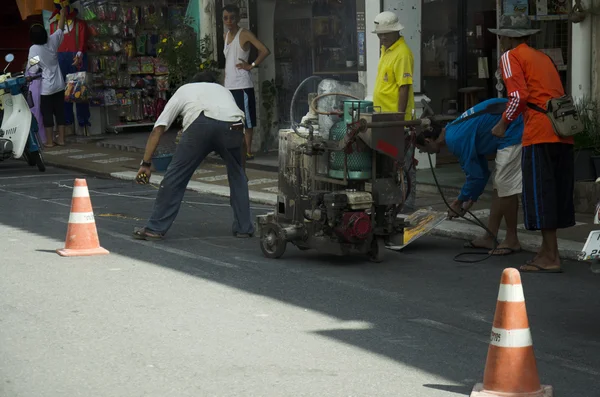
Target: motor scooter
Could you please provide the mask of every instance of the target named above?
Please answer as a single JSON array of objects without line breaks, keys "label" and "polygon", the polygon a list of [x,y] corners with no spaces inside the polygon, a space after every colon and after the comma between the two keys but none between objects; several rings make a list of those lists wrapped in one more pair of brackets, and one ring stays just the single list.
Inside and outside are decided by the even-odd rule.
[{"label": "motor scooter", "polygon": [[[590,265],[590,270],[594,273],[600,273],[600,230],[595,230],[590,232],[582,250],[578,257],[579,261],[587,261]],[[599,200],[594,211],[593,224],[600,225],[600,202]],[[600,177],[595,182],[596,184],[600,184]]]},{"label": "motor scooter", "polygon": [[42,153],[42,148],[38,135],[38,124],[30,109],[32,105],[28,104],[26,97],[29,82],[33,79],[41,77],[41,75],[31,77],[25,75],[29,67],[37,65],[40,60],[37,56],[29,60],[25,72],[14,76],[5,71],[14,59],[14,54],[7,54],[5,60],[8,64],[0,77],[0,93],[2,100],[3,108],[2,123],[0,127],[0,161],[13,158],[17,159],[24,158],[30,166],[36,166],[40,172],[44,172],[46,167]]}]

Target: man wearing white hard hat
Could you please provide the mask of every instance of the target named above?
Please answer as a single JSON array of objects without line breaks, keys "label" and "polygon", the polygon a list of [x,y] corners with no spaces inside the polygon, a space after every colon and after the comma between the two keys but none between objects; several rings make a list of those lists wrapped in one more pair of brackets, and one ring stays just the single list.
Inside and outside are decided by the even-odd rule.
[{"label": "man wearing white hard hat", "polygon": [[[412,113],[415,106],[414,102],[413,81],[414,61],[413,54],[401,33],[404,28],[395,13],[388,11],[378,14],[374,21],[375,27],[374,33],[378,35],[381,46],[381,55],[373,95],[373,103],[378,112],[399,112],[405,114],[405,120],[412,120]],[[409,187],[403,209],[403,213],[409,213],[415,210],[416,198],[416,170],[414,159],[414,144],[406,148],[404,169],[408,175]],[[404,133],[401,128],[398,133]]]},{"label": "man wearing white hard hat", "polygon": [[374,89],[373,98],[374,106],[384,112],[398,112],[405,113],[405,119],[411,119],[414,106],[413,80],[414,62],[413,54],[401,33],[404,28],[395,13],[386,11],[379,14],[375,19],[375,29],[373,33],[377,34],[380,40],[381,47],[381,55],[378,67],[378,71]]}]

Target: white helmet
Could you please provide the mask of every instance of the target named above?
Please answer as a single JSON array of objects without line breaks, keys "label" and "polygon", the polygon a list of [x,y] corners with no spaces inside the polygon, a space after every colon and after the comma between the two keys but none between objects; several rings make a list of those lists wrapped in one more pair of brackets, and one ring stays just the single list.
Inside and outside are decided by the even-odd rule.
[{"label": "white helmet", "polygon": [[390,11],[386,11],[377,15],[374,21],[375,25],[375,30],[371,32],[377,34],[382,34],[394,32],[399,32],[403,30],[404,26],[400,23],[398,18],[396,14]]}]

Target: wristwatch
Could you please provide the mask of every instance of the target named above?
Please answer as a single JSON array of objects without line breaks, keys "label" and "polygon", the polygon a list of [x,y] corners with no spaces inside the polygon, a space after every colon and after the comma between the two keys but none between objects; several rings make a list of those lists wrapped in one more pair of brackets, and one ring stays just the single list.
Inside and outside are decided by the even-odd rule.
[{"label": "wristwatch", "polygon": [[147,167],[151,167],[151,162],[145,162],[142,158],[141,164],[140,162],[140,166]]},{"label": "wristwatch", "polygon": [[254,62],[253,61],[251,65],[253,69],[254,68],[257,67],[256,63]]}]

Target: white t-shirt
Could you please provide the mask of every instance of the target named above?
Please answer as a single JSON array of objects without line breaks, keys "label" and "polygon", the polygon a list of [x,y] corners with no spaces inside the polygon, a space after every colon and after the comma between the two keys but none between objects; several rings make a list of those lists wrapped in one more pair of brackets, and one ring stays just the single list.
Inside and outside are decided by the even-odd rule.
[{"label": "white t-shirt", "polygon": [[42,45],[31,45],[28,58],[29,59],[39,55],[40,61],[36,66],[30,68],[30,72],[36,72],[40,67],[42,70],[42,74],[41,95],[52,95],[65,89],[65,82],[59,65],[57,51],[63,40],[64,34],[62,30],[58,29],[53,34],[49,36],[46,44]]},{"label": "white t-shirt", "polygon": [[229,90],[219,84],[211,83],[190,83],[180,87],[170,99],[159,117],[155,123],[154,127],[164,126],[167,130],[179,115],[183,115],[183,130],[185,131],[194,120],[203,112],[205,116],[212,119],[234,123],[244,120],[244,112],[238,108],[233,96]]}]

